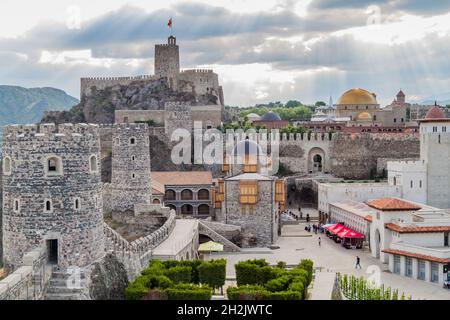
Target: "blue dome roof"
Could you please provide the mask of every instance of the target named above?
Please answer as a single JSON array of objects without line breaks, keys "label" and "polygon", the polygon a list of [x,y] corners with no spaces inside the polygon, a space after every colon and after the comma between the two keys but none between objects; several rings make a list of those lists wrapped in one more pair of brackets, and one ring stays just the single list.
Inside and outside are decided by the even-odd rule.
[{"label": "blue dome roof", "polygon": [[260,120],[263,121],[281,121],[281,119],[279,115],[274,112],[268,112],[262,116]]}]

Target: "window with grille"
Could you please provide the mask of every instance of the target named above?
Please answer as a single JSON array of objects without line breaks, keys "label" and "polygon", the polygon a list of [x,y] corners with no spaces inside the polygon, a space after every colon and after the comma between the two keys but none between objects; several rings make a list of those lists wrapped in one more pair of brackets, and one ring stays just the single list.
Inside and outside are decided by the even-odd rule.
[{"label": "window with grille", "polygon": [[257,181],[241,181],[240,184],[240,203],[246,205],[253,205],[257,203]]},{"label": "window with grille", "polygon": [[418,263],[418,279],[421,280],[425,280],[425,275],[426,269],[425,265],[425,261],[421,260],[419,260]]},{"label": "window with grille", "polygon": [[284,181],[282,180],[277,180],[275,186],[275,201],[280,203],[284,203],[285,199],[285,194]]},{"label": "window with grille", "polygon": [[438,263],[432,262],[431,265],[431,282],[436,283],[439,281],[439,267]]}]

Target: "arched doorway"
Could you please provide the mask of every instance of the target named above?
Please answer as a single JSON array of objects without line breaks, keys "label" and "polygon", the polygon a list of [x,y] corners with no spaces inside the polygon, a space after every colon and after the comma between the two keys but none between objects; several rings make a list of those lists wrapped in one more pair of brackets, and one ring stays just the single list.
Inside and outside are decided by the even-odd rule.
[{"label": "arched doorway", "polygon": [[210,213],[210,209],[209,205],[203,204],[199,206],[198,207],[198,214],[201,215],[209,215]]},{"label": "arched doorway", "polygon": [[318,154],[315,154],[313,158],[314,169],[316,169],[313,171],[321,172],[323,171],[322,160],[322,156]]},{"label": "arched doorway", "polygon": [[312,148],[309,152],[308,161],[308,172],[311,173],[315,173],[327,171],[325,169],[325,153],[323,149],[315,147],[316,148]]},{"label": "arched doorway", "polygon": [[181,214],[186,215],[192,215],[193,213],[193,209],[192,205],[186,204],[181,207]]}]

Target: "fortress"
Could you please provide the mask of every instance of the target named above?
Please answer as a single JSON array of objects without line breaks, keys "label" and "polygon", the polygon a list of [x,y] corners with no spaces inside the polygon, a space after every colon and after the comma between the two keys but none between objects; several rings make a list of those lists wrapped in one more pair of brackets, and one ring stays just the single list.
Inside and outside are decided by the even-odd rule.
[{"label": "fortress", "polygon": [[216,97],[216,103],[221,106],[224,106],[224,98],[222,86],[219,85],[218,75],[211,70],[197,69],[180,71],[180,62],[179,47],[174,36],[169,36],[167,44],[159,44],[155,45],[155,52],[154,65],[155,75],[146,75],[131,77],[107,77],[81,78],[80,91],[80,99],[92,95],[97,90],[101,90],[119,85],[127,86],[134,82],[140,82],[144,85],[147,82],[162,78],[166,78],[170,87],[175,90],[200,95],[209,94]]}]

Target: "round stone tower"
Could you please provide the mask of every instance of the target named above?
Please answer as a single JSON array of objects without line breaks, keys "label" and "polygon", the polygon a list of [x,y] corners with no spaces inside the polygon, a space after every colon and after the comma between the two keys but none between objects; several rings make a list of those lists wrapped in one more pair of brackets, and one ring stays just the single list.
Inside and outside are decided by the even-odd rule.
[{"label": "round stone tower", "polygon": [[111,207],[112,211],[121,212],[133,210],[135,204],[150,204],[151,194],[151,178],[149,132],[147,124],[143,123],[132,123],[128,124],[116,124],[113,126],[112,167],[111,194]]},{"label": "round stone tower", "polygon": [[104,240],[102,207],[100,163],[100,143],[98,126],[85,124],[65,124],[57,126],[53,124],[42,124],[40,125],[14,125],[4,127],[3,146],[3,239],[5,265],[15,268],[22,263],[23,255],[30,250],[39,246],[47,246],[48,261],[63,268],[70,266],[85,266],[104,256]]}]

